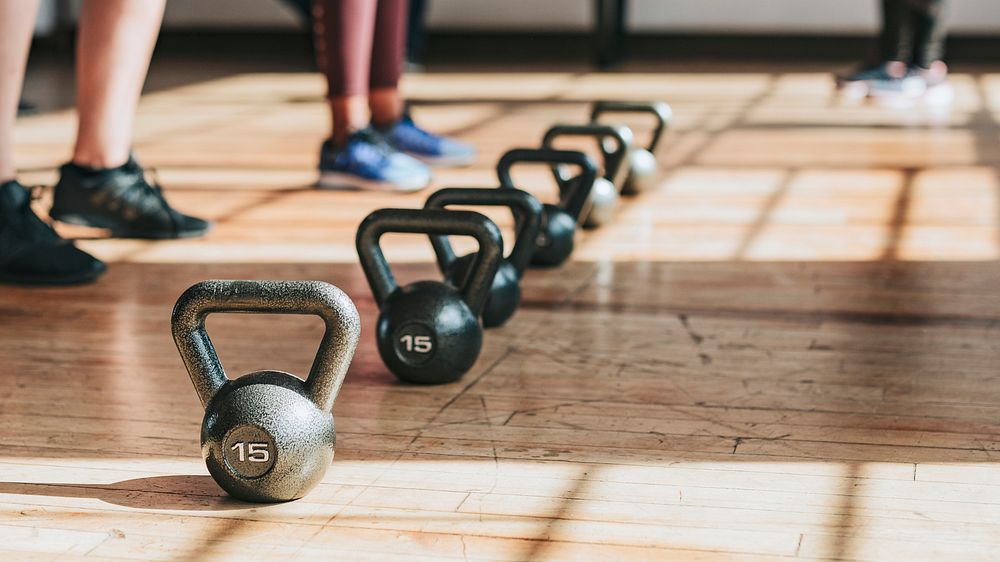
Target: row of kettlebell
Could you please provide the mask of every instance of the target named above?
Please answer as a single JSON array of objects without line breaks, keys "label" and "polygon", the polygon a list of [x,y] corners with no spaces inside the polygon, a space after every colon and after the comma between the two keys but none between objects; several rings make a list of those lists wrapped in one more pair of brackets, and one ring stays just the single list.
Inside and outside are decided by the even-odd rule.
[{"label": "row of kettlebell", "polygon": [[[588,137],[595,140],[603,161],[602,173],[593,184],[582,224],[585,228],[595,228],[610,222],[617,207],[619,196],[635,195],[651,189],[655,181],[658,164],[655,155],[665,131],[672,119],[672,110],[668,104],[661,102],[650,103],[599,101],[592,106],[590,124],[561,124],[551,127],[543,137],[543,147],[552,149],[557,139],[569,137]],[[645,147],[637,146],[634,141],[632,130],[626,126],[618,124],[603,124],[602,119],[607,114],[626,114],[631,113],[646,114],[654,118],[654,127],[648,143]],[[558,162],[553,168],[561,188],[568,188],[572,178],[567,177],[562,163]]]},{"label": "row of kettlebell", "polygon": [[[577,224],[593,227],[610,218],[609,194],[641,192],[656,170],[654,151],[671,115],[667,105],[599,102],[594,106],[591,125],[556,125],[545,136],[542,149],[517,149],[507,152],[497,165],[501,189],[451,188],[435,192],[421,209],[384,209],[373,212],[362,223],[355,238],[360,261],[380,310],[376,333],[379,354],[389,369],[402,380],[423,385],[456,381],[473,366],[482,348],[483,328],[503,325],[520,304],[520,281],[528,265],[556,266],[571,255]],[[318,281],[205,281],[190,288],[177,300],[172,319],[173,337],[205,410],[201,433],[202,453],[212,477],[231,495],[248,501],[271,502],[300,498],[321,481],[332,459],[336,437],[331,409],[345,377],[360,336],[360,320],[353,302],[337,287]],[[307,379],[267,369],[229,380],[204,326],[208,315],[220,312],[310,314],[322,317],[327,328]],[[419,281],[400,288],[380,247],[381,235],[392,232],[429,235],[446,282]],[[515,188],[510,167],[519,162],[551,165],[560,190],[560,203],[542,205],[533,195]],[[649,112],[657,117],[657,126],[648,149],[630,149],[631,133],[627,128],[595,123],[604,112]],[[515,245],[505,259],[500,229],[487,216],[471,211],[447,211],[453,205],[509,206],[515,218]],[[575,135],[594,136],[605,162],[602,178],[593,160],[583,152],[554,150],[551,145],[558,137]],[[474,237],[479,251],[458,258],[447,237],[452,235]],[[563,166],[579,166],[579,176],[567,177]]]},{"label": "row of kettlebell", "polygon": [[[514,314],[521,301],[520,281],[528,265],[553,266],[563,263],[572,253],[577,225],[585,216],[584,225],[597,226],[609,219],[620,190],[634,193],[649,186],[656,170],[655,150],[671,115],[667,105],[599,101],[593,108],[591,124],[554,126],[544,135],[541,149],[516,149],[506,152],[497,165],[500,188],[445,188],[430,196],[422,209],[381,209],[370,214],[359,227],[356,243],[360,261],[380,310],[376,333],[379,354],[388,368],[402,381],[420,384],[441,384],[456,381],[474,365],[482,348],[483,329],[502,325]],[[378,242],[383,234],[393,232],[429,235],[445,281],[422,281],[399,287]],[[511,171],[517,162],[551,165],[560,190],[560,203],[543,205],[533,196],[515,187]],[[627,127],[600,124],[595,121],[608,112],[650,112],[658,121],[648,149],[632,149],[632,133]],[[515,224],[515,243],[506,259],[498,226],[477,212],[444,210],[451,206],[501,206],[511,208]],[[556,139],[567,136],[594,137],[605,160],[601,178],[593,160],[583,152],[553,149]],[[478,251],[457,257],[447,236],[470,236],[478,242]],[[581,169],[578,176],[568,176],[563,168],[571,164]]]}]

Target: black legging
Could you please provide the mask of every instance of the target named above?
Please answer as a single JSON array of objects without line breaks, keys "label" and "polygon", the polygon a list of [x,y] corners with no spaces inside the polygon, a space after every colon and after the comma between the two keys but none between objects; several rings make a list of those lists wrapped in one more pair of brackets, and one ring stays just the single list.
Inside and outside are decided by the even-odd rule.
[{"label": "black legging", "polygon": [[926,68],[943,57],[946,31],[942,15],[945,0],[882,0],[883,24],[880,47],[882,60],[900,61]]}]

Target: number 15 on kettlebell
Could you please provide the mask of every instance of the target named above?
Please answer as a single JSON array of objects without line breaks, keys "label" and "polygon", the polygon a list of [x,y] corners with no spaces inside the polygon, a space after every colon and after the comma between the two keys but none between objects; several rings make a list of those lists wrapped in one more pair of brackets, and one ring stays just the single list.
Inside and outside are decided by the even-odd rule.
[{"label": "number 15 on kettlebell", "polygon": [[[210,473],[219,485],[233,496],[247,501],[266,502],[288,501],[301,497],[321,481],[333,458],[336,436],[331,409],[345,377],[359,339],[361,322],[354,304],[339,288],[317,281],[206,281],[190,287],[178,300],[172,315],[173,337],[205,411],[201,433],[202,454]],[[304,380],[285,372],[268,370],[254,372],[232,380],[228,378],[205,328],[205,321],[211,313],[303,314],[319,316],[325,322],[326,329],[308,377]]]}]

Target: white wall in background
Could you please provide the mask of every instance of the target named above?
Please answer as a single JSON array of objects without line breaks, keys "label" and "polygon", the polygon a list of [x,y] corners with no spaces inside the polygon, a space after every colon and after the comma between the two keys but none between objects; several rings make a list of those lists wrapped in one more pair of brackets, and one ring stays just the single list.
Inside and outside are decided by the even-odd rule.
[{"label": "white wall in background", "polygon": [[[738,32],[851,33],[875,31],[879,22],[879,0],[630,0],[633,6],[629,24],[633,29],[645,31],[665,30]],[[951,27],[955,32],[982,33],[1000,33],[1000,0],[949,0],[948,16]]]},{"label": "white wall in background", "polygon": [[[573,30],[588,29],[592,24],[593,0],[428,0],[430,4],[430,24],[436,28],[526,29],[568,29]],[[669,3],[674,0],[662,0]],[[702,0],[707,3],[713,0]]]},{"label": "white wall in background", "polygon": [[284,3],[278,0],[168,0],[164,26],[178,28],[217,27],[224,26],[238,28],[294,28],[298,23],[295,12]]},{"label": "white wall in background", "polygon": [[[696,32],[793,32],[797,33],[824,32],[852,33],[875,30],[878,22],[880,0],[631,0],[633,8],[629,18],[630,28],[643,31],[653,31],[666,29]],[[997,10],[997,18],[1000,22],[1000,10]]]},{"label": "white wall in background", "polygon": [[[651,32],[660,31],[769,33],[868,33],[875,29],[878,21],[879,0],[630,0],[629,26],[634,30]],[[432,0],[432,24],[439,28],[525,28],[579,29],[588,26],[591,18],[592,0]],[[982,33],[1000,32],[1000,0],[951,0],[950,19],[954,31]]]}]

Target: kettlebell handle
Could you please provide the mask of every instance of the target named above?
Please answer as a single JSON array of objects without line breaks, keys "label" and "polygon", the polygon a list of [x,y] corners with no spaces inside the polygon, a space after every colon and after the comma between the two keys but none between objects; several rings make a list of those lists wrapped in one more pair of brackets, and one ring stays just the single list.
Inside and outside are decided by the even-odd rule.
[{"label": "kettlebell handle", "polygon": [[[514,245],[507,260],[512,265],[519,276],[525,271],[535,250],[535,241],[539,233],[543,208],[540,202],[532,195],[524,191],[515,189],[466,188],[445,188],[434,193],[426,200],[424,209],[442,209],[452,205],[487,206],[502,206],[510,208],[514,217],[516,228]],[[453,247],[446,236],[432,235],[431,239],[442,273],[457,259]]]},{"label": "kettlebell handle", "polygon": [[362,267],[371,287],[376,303],[381,307],[398,286],[380,245],[381,235],[388,233],[413,233],[417,234],[467,236],[475,238],[479,246],[468,276],[459,291],[463,300],[477,318],[481,315],[503,255],[503,240],[499,229],[487,216],[471,211],[450,211],[434,209],[378,209],[367,216],[359,227],[356,238],[356,245]]},{"label": "kettlebell handle", "polygon": [[501,158],[497,166],[498,177],[502,188],[516,188],[510,171],[516,163],[536,163],[554,165],[559,164],[574,165],[580,168],[580,173],[573,190],[565,182],[560,182],[560,207],[575,220],[579,221],[588,202],[591,190],[597,178],[597,166],[593,159],[584,152],[546,148],[518,148],[507,151]]},{"label": "kettlebell handle", "polygon": [[347,373],[360,336],[360,320],[356,307],[347,295],[337,287],[320,281],[259,281],[211,280],[196,284],[184,292],[175,305],[172,315],[172,334],[175,342],[203,406],[207,406],[214,396],[229,380],[205,327],[206,318],[213,313],[296,314],[319,316],[324,321],[326,329],[305,384],[311,400],[323,411],[331,410]]},{"label": "kettlebell handle", "polygon": [[[633,137],[632,130],[625,126],[592,123],[581,125],[558,124],[548,129],[543,138],[543,147],[552,148],[556,139],[562,137],[592,137],[597,141],[598,147],[604,159],[604,177],[613,183],[619,190],[622,184],[619,174],[625,170],[624,166]],[[614,149],[608,150],[603,142],[608,138],[614,141],[615,145]],[[558,180],[565,181],[564,177],[554,168]]]},{"label": "kettlebell handle", "polygon": [[655,128],[647,149],[651,154],[655,152],[666,129],[670,125],[673,115],[671,106],[663,102],[653,102],[649,103],[612,101],[596,101],[592,109],[591,120],[596,123],[601,115],[609,113],[647,113],[653,115],[655,119]]}]

